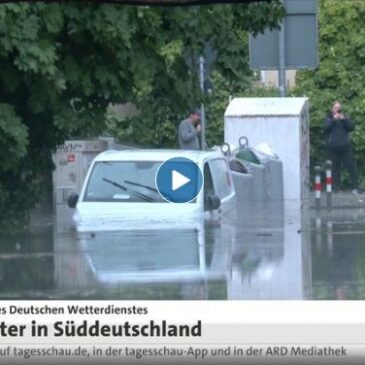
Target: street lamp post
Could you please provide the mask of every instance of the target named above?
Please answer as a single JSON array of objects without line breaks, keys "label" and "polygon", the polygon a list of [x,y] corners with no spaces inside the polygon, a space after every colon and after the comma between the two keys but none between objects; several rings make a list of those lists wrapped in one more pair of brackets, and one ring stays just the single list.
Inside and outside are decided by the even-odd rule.
[{"label": "street lamp post", "polygon": [[[206,127],[205,110],[204,104],[202,101],[201,106],[201,149],[204,150],[206,149],[206,130],[205,132]],[[204,83],[205,77],[205,60],[204,56],[200,56],[199,59],[199,72],[200,88],[203,95],[205,91]]]}]

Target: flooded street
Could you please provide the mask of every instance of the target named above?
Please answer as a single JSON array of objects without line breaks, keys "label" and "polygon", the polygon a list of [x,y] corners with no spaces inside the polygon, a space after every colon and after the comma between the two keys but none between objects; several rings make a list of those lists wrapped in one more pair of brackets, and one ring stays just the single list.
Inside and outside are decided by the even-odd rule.
[{"label": "flooded street", "polygon": [[207,299],[216,300],[255,299],[365,299],[365,210],[358,207],[341,209],[336,208],[330,213],[323,212],[318,216],[313,210],[305,209],[301,215],[296,203],[271,205],[253,204],[245,206],[233,217],[206,220],[190,226],[179,224],[161,229],[131,229],[120,231],[77,233],[73,231],[60,233],[50,224],[27,233],[1,237],[0,248],[0,299]]},{"label": "flooded street", "polygon": [[321,220],[312,221],[311,243],[312,251],[312,288],[311,297],[315,299],[360,300],[365,300],[365,211],[362,209],[359,210],[350,209],[339,212],[334,212],[331,217],[326,217]]}]

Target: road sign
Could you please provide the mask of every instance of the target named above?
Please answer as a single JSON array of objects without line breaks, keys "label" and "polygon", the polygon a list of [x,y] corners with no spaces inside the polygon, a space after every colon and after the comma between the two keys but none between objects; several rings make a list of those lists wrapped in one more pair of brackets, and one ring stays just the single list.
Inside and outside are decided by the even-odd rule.
[{"label": "road sign", "polygon": [[[284,47],[285,69],[290,69],[317,68],[319,64],[318,57],[318,39],[317,0],[285,0],[284,4],[286,11],[286,15],[284,19]],[[262,34],[260,34],[255,37],[251,35],[249,40],[250,50],[250,65],[253,70],[262,70],[279,69],[279,37],[280,31],[276,29],[272,31],[268,29]]]}]

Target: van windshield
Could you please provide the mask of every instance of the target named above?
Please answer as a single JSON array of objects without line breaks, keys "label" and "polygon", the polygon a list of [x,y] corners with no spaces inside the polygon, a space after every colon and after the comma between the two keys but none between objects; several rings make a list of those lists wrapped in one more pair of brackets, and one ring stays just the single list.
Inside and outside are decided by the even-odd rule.
[{"label": "van windshield", "polygon": [[157,191],[155,184],[155,177],[158,169],[162,162],[160,161],[113,161],[109,162],[99,162],[95,163],[89,179],[83,200],[86,201],[111,202],[152,202],[162,203],[166,202]]}]

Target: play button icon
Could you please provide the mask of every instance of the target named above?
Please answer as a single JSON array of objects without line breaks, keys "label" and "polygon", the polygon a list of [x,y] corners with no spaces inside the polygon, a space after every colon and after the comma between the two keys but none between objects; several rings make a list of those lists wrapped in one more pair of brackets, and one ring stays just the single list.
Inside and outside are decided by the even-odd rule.
[{"label": "play button icon", "polygon": [[172,158],[162,163],[157,172],[156,177],[156,186],[161,196],[167,201],[175,203],[188,203],[195,199],[202,187],[203,183],[203,175],[198,165],[193,161],[187,158],[181,157]]},{"label": "play button icon", "polygon": [[172,190],[175,191],[185,185],[191,181],[191,180],[177,171],[173,169],[172,174]]}]

